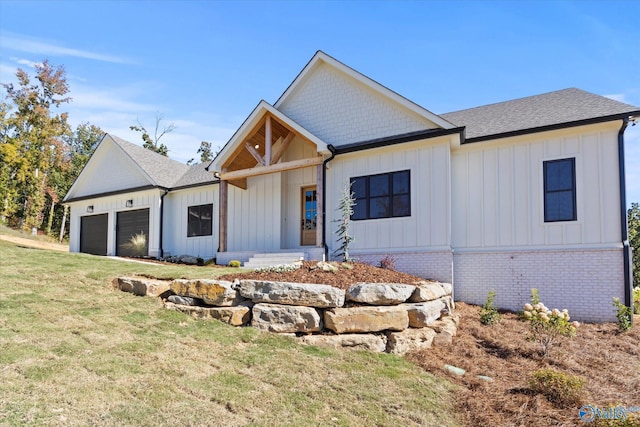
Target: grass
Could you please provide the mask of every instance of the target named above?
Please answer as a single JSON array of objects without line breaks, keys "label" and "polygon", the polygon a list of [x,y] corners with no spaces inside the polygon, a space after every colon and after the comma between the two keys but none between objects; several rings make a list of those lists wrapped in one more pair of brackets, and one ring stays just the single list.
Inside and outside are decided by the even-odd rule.
[{"label": "grass", "polygon": [[410,362],[392,355],[363,352],[345,352],[302,346],[291,338],[260,332],[252,328],[235,328],[213,320],[201,321],[163,308],[159,299],[132,296],[112,289],[109,282],[116,276],[137,273],[164,278],[193,277],[207,278],[237,270],[231,269],[131,263],[94,256],[28,248],[0,240],[0,377],[2,381],[0,400],[0,425],[226,425],[296,425],[378,426],[397,425],[456,425],[451,401],[455,388],[448,380],[435,378]]}]

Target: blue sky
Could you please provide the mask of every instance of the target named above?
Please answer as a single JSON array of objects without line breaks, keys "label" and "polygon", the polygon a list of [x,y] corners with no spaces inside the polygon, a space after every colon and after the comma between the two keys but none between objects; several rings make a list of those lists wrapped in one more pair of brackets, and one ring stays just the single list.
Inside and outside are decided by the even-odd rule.
[{"label": "blue sky", "polygon": [[[48,58],[53,65],[65,65],[73,102],[63,107],[70,115],[72,126],[87,120],[111,133],[140,144],[140,136],[128,128],[138,120],[151,128],[157,111],[165,116],[165,123],[175,123],[176,130],[161,140],[170,148],[169,156],[183,162],[195,156],[202,139],[222,146],[261,99],[274,103],[315,52],[319,49],[433,112],[443,113],[574,86],[640,107],[640,2],[634,0],[584,1],[433,1],[391,2],[377,1],[331,2],[167,1],[22,1],[0,0],[0,82],[12,82],[18,66],[32,72],[33,64]],[[626,132],[628,202],[640,201],[640,123]]]}]

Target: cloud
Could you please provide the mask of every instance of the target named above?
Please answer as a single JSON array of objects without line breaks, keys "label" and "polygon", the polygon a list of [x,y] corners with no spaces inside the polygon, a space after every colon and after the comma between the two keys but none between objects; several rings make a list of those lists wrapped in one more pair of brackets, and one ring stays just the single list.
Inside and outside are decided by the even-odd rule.
[{"label": "cloud", "polygon": [[604,97],[612,99],[619,102],[625,103],[629,103],[626,99],[626,95],[624,94],[605,94]]},{"label": "cloud", "polygon": [[67,56],[121,64],[134,62],[133,60],[124,57],[88,51],[67,47],[60,45],[26,38],[20,35],[4,34],[0,38],[0,45],[3,49],[34,54],[39,54],[49,56]]}]

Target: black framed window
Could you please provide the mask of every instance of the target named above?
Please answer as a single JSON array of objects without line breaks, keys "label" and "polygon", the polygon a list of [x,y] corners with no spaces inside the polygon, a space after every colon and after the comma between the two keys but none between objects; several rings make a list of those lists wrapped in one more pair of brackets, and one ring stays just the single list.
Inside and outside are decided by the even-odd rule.
[{"label": "black framed window", "polygon": [[563,159],[543,162],[544,186],[544,222],[573,221],[577,220],[576,203],[576,189],[575,158]]},{"label": "black framed window", "polygon": [[410,170],[395,172],[357,177],[351,179],[352,191],[355,196],[354,214],[352,216],[352,220],[358,220],[411,216],[410,183]]},{"label": "black framed window", "polygon": [[207,205],[188,206],[188,233],[187,237],[204,236],[208,236],[212,235],[212,224],[213,204],[205,204]]}]

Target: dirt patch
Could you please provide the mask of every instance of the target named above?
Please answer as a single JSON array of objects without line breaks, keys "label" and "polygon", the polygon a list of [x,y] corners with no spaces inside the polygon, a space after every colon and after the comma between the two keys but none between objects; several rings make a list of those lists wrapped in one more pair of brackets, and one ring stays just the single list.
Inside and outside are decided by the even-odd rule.
[{"label": "dirt patch", "polygon": [[[581,324],[576,337],[562,340],[547,358],[539,356],[536,344],[526,340],[528,333],[527,324],[519,320],[517,314],[505,313],[501,322],[491,326],[484,326],[479,321],[479,307],[457,302],[456,308],[461,317],[458,333],[452,346],[436,348],[411,354],[407,357],[428,371],[438,376],[445,376],[462,387],[456,395],[458,411],[462,421],[468,425],[524,426],[537,425],[571,426],[586,424],[579,417],[579,406],[568,408],[559,408],[547,401],[545,397],[530,390],[528,384],[530,373],[540,368],[551,368],[566,374],[581,376],[584,380],[583,404],[592,404],[600,407],[608,405],[631,407],[640,405],[640,329],[638,325],[627,333],[619,333],[615,324]],[[447,373],[443,367],[447,363],[467,370],[466,374],[460,377]],[[491,383],[478,379],[476,375],[485,375],[494,379]],[[637,423],[624,425],[640,425],[640,419],[636,419]]]},{"label": "dirt patch", "polygon": [[53,250],[66,252],[70,251],[68,245],[59,244],[57,243],[14,236],[4,235],[0,235],[0,240],[2,240],[17,244],[17,245],[26,247],[31,248]]},{"label": "dirt patch", "polygon": [[296,271],[282,273],[276,272],[251,272],[226,275],[219,277],[224,280],[245,279],[279,281],[318,284],[325,284],[343,289],[347,289],[350,285],[363,282],[376,283],[396,283],[413,284],[424,279],[408,274],[388,269],[384,269],[361,263],[349,263],[347,268],[343,267],[340,263],[335,263],[338,267],[338,271],[334,272],[324,271],[321,269],[317,268],[317,262],[313,261],[304,261],[302,267]]}]

